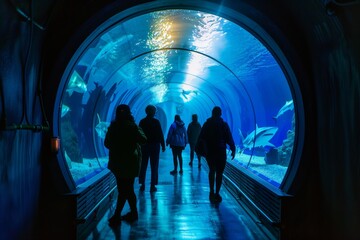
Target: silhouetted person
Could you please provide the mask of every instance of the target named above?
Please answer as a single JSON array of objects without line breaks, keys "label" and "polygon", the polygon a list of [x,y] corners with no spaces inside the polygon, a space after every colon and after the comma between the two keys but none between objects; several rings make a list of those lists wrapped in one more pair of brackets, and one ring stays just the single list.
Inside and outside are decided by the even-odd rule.
[{"label": "silhouetted person", "polygon": [[[138,214],[136,204],[136,196],[134,190],[134,180],[139,174],[140,164],[139,157],[141,151],[138,145],[146,142],[146,137],[142,130],[137,126],[131,113],[128,105],[122,104],[116,108],[116,117],[109,127],[106,135],[104,144],[109,150],[109,158],[108,167],[115,177],[117,182],[118,195],[116,207],[114,215],[109,220],[110,226],[116,226],[120,224],[122,219],[123,220],[131,222],[138,219]],[[120,215],[126,201],[128,201],[130,208],[130,212],[125,215],[120,217]]]},{"label": "silhouetted person", "polygon": [[[226,145],[230,145],[232,160],[235,156],[235,147],[232,135],[230,129],[228,125],[221,117],[222,113],[220,107],[217,106],[212,109],[212,117],[208,119],[204,124],[201,131],[199,138],[199,144],[202,140],[205,143],[207,152],[206,153],[206,160],[209,166],[209,181],[210,191],[209,198],[211,203],[221,202],[222,198],[219,193],[221,188],[222,182],[223,172],[225,168],[227,157],[226,149]],[[216,178],[216,188],[214,193],[215,180]]]},{"label": "silhouetted person", "polygon": [[179,115],[175,115],[175,119],[173,123],[171,125],[169,129],[166,141],[166,146],[170,145],[171,149],[172,149],[174,168],[175,169],[170,172],[171,175],[177,174],[177,168],[178,164],[177,159],[179,160],[180,169],[179,173],[182,174],[183,172],[183,165],[182,152],[185,148],[185,147],[188,142],[187,138],[187,134],[184,122],[181,119]]},{"label": "silhouetted person", "polygon": [[[192,166],[194,158],[195,152],[195,147],[201,130],[201,126],[199,122],[198,123],[198,118],[197,114],[193,114],[192,117],[192,121],[188,126],[187,131],[188,139],[190,147],[190,160],[189,165]],[[200,169],[201,165],[201,156],[197,153],[196,153],[198,161],[198,166]]]},{"label": "silhouetted person", "polygon": [[158,119],[154,118],[156,113],[156,107],[152,105],[148,105],[145,110],[147,116],[140,121],[139,125],[144,132],[147,138],[147,143],[141,146],[142,152],[142,159],[139,178],[139,182],[141,185],[140,190],[143,191],[145,190],[145,182],[146,174],[148,163],[150,157],[151,177],[151,183],[150,192],[153,192],[157,190],[155,186],[158,184],[158,169],[159,165],[160,145],[161,145],[163,153],[165,150],[165,144],[164,137],[160,123]]}]

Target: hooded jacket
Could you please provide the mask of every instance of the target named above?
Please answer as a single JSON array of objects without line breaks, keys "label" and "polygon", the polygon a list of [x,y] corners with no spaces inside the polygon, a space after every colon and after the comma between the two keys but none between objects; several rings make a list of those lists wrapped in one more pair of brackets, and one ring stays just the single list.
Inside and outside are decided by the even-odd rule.
[{"label": "hooded jacket", "polygon": [[166,142],[167,145],[174,146],[185,147],[188,142],[187,134],[184,122],[182,121],[174,121],[171,125],[169,129],[167,137]]}]

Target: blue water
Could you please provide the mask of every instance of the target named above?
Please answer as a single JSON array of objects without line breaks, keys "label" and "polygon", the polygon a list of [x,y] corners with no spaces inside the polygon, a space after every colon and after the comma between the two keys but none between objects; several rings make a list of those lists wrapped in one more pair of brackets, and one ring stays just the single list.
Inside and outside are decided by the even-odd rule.
[{"label": "blue water", "polygon": [[[274,117],[286,102],[292,99],[290,88],[284,74],[272,55],[256,38],[238,25],[212,15],[190,10],[172,10],[142,15],[126,21],[103,32],[95,39],[90,39],[88,47],[81,55],[73,69],[80,75],[87,86],[86,93],[76,92],[71,96],[66,93],[62,95],[61,103],[70,107],[70,112],[59,121],[69,127],[68,120],[72,128],[63,129],[62,134],[68,135],[73,142],[63,150],[69,152],[70,161],[74,161],[74,157],[91,159],[107,157],[107,151],[103,145],[103,140],[94,129],[99,121],[110,122],[113,118],[117,103],[128,103],[136,115],[137,123],[144,115],[144,109],[147,104],[159,105],[159,120],[167,126],[162,126],[165,136],[175,113],[180,109],[187,127],[192,113],[198,113],[201,125],[210,116],[212,107],[218,105],[223,108],[224,118],[230,125],[235,143],[239,148],[243,147],[239,129],[245,137],[257,127],[278,127],[277,131],[269,142],[277,147],[282,145],[292,127],[293,111],[287,111],[275,121]],[[83,163],[83,168],[91,171],[81,171],[77,168],[68,167],[79,185],[85,182],[103,169],[97,161]],[[200,94],[186,96],[194,100],[186,99],[180,94],[184,89],[194,90]],[[258,175],[277,186],[281,180],[274,180],[258,172]],[[265,146],[265,152],[269,150],[271,146]],[[249,155],[255,152],[245,150]]]}]

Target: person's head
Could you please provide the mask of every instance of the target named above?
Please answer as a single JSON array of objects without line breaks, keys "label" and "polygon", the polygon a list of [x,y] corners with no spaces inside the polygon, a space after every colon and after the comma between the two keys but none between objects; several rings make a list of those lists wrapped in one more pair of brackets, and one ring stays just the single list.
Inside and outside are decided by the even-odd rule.
[{"label": "person's head", "polygon": [[146,114],[151,117],[154,117],[156,113],[156,109],[157,110],[155,106],[153,105],[148,105],[145,109]]},{"label": "person's head", "polygon": [[181,121],[180,115],[175,115],[175,121]]},{"label": "person's head", "polygon": [[220,117],[222,114],[221,108],[217,106],[215,106],[212,111],[212,117]]},{"label": "person's head", "polygon": [[193,114],[192,116],[192,120],[193,122],[197,122],[198,121],[198,117],[197,114]]},{"label": "person's head", "polygon": [[131,117],[131,113],[130,108],[128,105],[125,104],[121,104],[117,107],[116,112],[116,120],[118,120],[127,119]]}]

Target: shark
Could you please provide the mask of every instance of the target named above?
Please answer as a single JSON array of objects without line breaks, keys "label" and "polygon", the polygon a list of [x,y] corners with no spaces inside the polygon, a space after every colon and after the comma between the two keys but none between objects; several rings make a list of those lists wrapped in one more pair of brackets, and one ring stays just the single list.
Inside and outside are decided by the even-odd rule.
[{"label": "shark", "polygon": [[238,128],[241,139],[242,139],[243,147],[241,151],[242,152],[246,149],[252,150],[251,149],[253,148],[269,146],[271,147],[275,147],[272,143],[268,142],[273,138],[278,129],[277,127],[260,127],[260,129],[256,123],[256,129],[244,138],[242,133],[240,129],[239,130]]},{"label": "shark", "polygon": [[276,121],[278,118],[279,117],[285,113],[285,112],[293,110],[294,108],[293,100],[289,100],[291,101],[286,101],[285,103],[278,112],[276,116],[273,117]]},{"label": "shark", "polygon": [[68,92],[70,96],[74,93],[72,92],[85,93],[87,90],[87,86],[86,84],[80,75],[75,71],[74,72],[71,77],[69,82],[68,85],[66,92]]},{"label": "shark", "polygon": [[106,134],[109,126],[110,124],[109,122],[105,122],[101,121],[99,114],[97,114],[97,115],[99,122],[96,126],[95,129],[97,133],[100,138],[105,139]]}]

